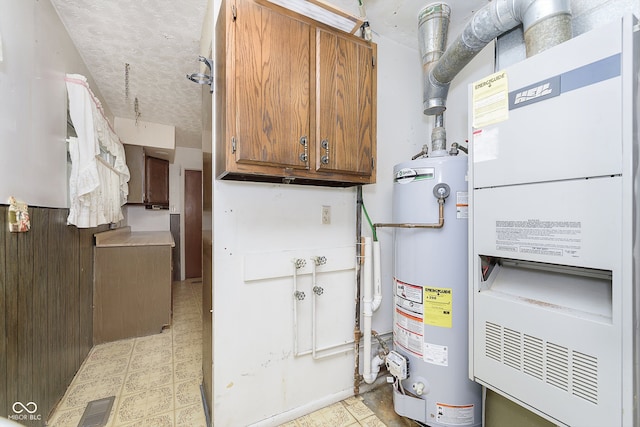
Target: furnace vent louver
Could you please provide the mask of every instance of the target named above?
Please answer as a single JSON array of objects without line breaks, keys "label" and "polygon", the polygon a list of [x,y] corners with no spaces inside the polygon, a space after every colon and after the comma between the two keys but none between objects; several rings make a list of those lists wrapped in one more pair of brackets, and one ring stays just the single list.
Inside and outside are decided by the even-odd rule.
[{"label": "furnace vent louver", "polygon": [[521,334],[518,332],[504,327],[504,333],[503,338],[504,342],[503,351],[504,349],[503,360],[504,364],[520,371],[521,361]]},{"label": "furnace vent louver", "polygon": [[594,404],[598,404],[598,361],[597,357],[579,352],[512,329],[506,328],[496,323],[485,322],[485,356],[499,363],[522,372],[527,375]]},{"label": "furnace vent louver", "polygon": [[485,354],[486,356],[499,362],[502,362],[502,330],[501,326],[488,322],[486,324],[485,339],[486,337],[485,348]]},{"label": "furnace vent louver", "polygon": [[597,378],[598,370],[598,363],[597,358],[578,352],[574,351],[572,356],[573,360],[572,375],[573,373],[573,395],[580,397],[592,403],[597,404],[598,402],[598,391],[597,386],[598,382]]},{"label": "furnace vent louver", "polygon": [[568,349],[564,347],[551,343],[547,343],[546,348],[547,361],[546,366],[547,369],[546,382],[559,388],[564,391],[568,391]]},{"label": "furnace vent louver", "polygon": [[544,377],[543,367],[544,365],[544,345],[541,339],[525,334],[524,337],[524,348],[523,371],[527,374],[532,376],[542,381]]}]

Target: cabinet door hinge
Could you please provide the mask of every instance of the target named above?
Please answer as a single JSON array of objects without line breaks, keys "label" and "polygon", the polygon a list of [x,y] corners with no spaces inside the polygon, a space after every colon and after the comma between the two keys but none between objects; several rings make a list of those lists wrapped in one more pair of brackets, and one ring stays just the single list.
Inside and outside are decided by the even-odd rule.
[{"label": "cabinet door hinge", "polygon": [[231,139],[231,143],[232,153],[234,154],[236,153],[237,145],[237,141],[235,136],[234,135]]}]

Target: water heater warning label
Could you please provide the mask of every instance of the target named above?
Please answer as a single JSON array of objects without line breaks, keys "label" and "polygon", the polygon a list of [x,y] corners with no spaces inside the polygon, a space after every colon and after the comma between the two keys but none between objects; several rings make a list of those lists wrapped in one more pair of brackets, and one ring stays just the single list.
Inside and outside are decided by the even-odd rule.
[{"label": "water heater warning label", "polygon": [[423,291],[424,293],[424,324],[434,326],[450,328],[452,327],[452,289],[446,288],[425,287]]},{"label": "water heater warning label", "polygon": [[436,402],[436,419],[438,423],[453,425],[472,425],[474,422],[474,405],[451,405]]},{"label": "water heater warning label", "polygon": [[544,221],[537,219],[513,221],[496,220],[496,250],[524,254],[530,254],[578,258],[582,249],[581,222],[577,221]]},{"label": "water heater warning label", "polygon": [[400,346],[400,347],[418,357],[423,357],[423,340],[424,328],[422,318],[396,307],[394,330],[394,344]]},{"label": "water heater warning label", "polygon": [[456,192],[456,219],[468,219],[468,192]]},{"label": "water heater warning label", "polygon": [[398,280],[395,281],[396,289],[396,305],[404,309],[409,310],[421,316],[423,312],[423,294],[422,287],[408,284]]},{"label": "water heater warning label", "polygon": [[395,296],[396,308],[394,318],[394,344],[418,357],[423,357],[423,340],[424,334],[423,311],[423,292],[421,286],[411,285],[394,278],[395,286]]}]

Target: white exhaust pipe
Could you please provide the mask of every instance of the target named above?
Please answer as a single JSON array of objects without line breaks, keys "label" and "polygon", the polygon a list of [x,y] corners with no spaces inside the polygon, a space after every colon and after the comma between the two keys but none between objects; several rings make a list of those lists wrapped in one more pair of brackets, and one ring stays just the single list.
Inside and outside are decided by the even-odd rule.
[{"label": "white exhaust pipe", "polygon": [[373,290],[372,311],[375,312],[380,307],[382,300],[381,274],[380,259],[380,242],[376,240],[372,242],[373,258]]},{"label": "white exhaust pipe", "polygon": [[363,379],[367,384],[372,384],[376,379],[383,361],[378,355],[372,358],[372,321],[373,311],[379,307],[382,297],[381,290],[381,286],[377,285],[378,290],[374,292],[380,296],[374,297],[372,274],[372,261],[374,258],[375,249],[376,245],[379,258],[379,242],[372,242],[371,237],[364,237],[364,263],[363,267],[364,273],[363,306]]}]

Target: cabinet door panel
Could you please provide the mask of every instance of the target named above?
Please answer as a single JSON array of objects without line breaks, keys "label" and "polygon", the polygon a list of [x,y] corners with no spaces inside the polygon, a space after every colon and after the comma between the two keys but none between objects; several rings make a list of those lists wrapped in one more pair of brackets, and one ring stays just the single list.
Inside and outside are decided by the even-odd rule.
[{"label": "cabinet door panel", "polygon": [[317,51],[316,64],[318,72],[317,85],[317,141],[316,168],[321,171],[336,171],[361,175],[370,175],[372,170],[372,147],[373,143],[372,126],[372,52],[369,47],[318,29],[316,35]]},{"label": "cabinet door panel", "polygon": [[145,203],[150,204],[164,205],[169,206],[169,162],[165,160],[147,156],[145,158]]},{"label": "cabinet door panel", "polygon": [[237,142],[236,161],[240,163],[256,163],[297,168],[307,168],[309,164],[298,157],[305,151],[299,140],[309,135],[309,25],[248,2],[239,2],[236,38],[235,76],[236,86],[236,128]]}]

